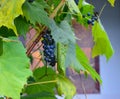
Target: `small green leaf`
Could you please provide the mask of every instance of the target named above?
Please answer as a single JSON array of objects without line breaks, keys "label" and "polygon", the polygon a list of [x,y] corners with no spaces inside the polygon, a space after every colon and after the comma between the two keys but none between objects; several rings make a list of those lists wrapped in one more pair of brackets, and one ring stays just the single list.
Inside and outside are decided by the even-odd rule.
[{"label": "small green leaf", "polygon": [[35,25],[37,23],[43,24],[47,26],[49,26],[49,21],[50,21],[46,11],[44,10],[44,6],[46,5],[42,5],[42,3],[40,1],[36,0],[32,3],[30,3],[27,1],[25,2],[22,7],[23,13],[27,20],[27,21],[31,21],[29,22]]},{"label": "small green leaf", "polygon": [[110,6],[114,7],[115,1],[116,0],[108,0],[108,2],[112,5]]},{"label": "small green leaf", "polygon": [[76,92],[76,89],[72,82],[66,77],[61,75],[57,75],[57,79],[56,77],[57,81],[57,90],[59,95],[63,95],[64,94],[65,95],[65,99],[72,99]]},{"label": "small green leaf", "polygon": [[102,25],[100,22],[101,21],[97,22],[96,22],[92,28],[92,33],[94,40],[95,44],[92,50],[92,56],[94,57],[100,55],[105,55],[107,60],[109,60],[109,58],[113,55],[114,51],[107,35],[107,34]]},{"label": "small green leaf", "polygon": [[[33,76],[35,81],[29,84],[31,84],[33,85],[30,85],[28,84],[25,88],[24,92],[31,96],[32,95],[36,94],[37,93],[47,92],[51,94],[53,97],[54,95],[54,91],[55,83],[56,83],[55,80],[56,75],[54,70],[53,69],[49,67],[48,69],[47,67],[47,73],[46,70],[46,66],[45,66],[41,68],[39,68],[33,71]],[[41,99],[41,97],[39,96],[36,97],[36,98],[33,99]],[[50,81],[54,81],[55,82],[48,83]],[[44,82],[44,84],[42,83],[40,82]],[[38,83],[36,84],[33,83]],[[46,98],[47,99],[47,95]]]},{"label": "small green leaf", "polygon": [[[36,81],[43,81],[44,80],[44,81],[46,80],[47,82],[48,80],[54,80],[55,79],[55,75],[56,75],[55,71],[50,67],[43,66],[43,67],[36,69],[33,71],[33,75]],[[40,79],[42,76],[45,76],[45,77],[43,77],[42,79]],[[47,69],[47,70],[46,69]],[[50,74],[50,75],[49,75]],[[47,76],[46,75],[47,75]],[[49,77],[48,77],[49,76]]]},{"label": "small green leaf", "polygon": [[28,32],[30,24],[28,23],[24,17],[20,16],[18,17],[14,20],[14,23],[17,29],[17,31],[19,35],[23,35],[25,37],[27,32]]},{"label": "small green leaf", "polygon": [[80,10],[83,15],[87,15],[87,13],[93,14],[94,13],[93,9],[94,11],[94,6],[90,4],[85,1],[83,1],[82,6]]},{"label": "small green leaf", "polygon": [[[21,93],[23,86],[26,84],[27,80],[27,76],[28,78],[31,74],[32,75],[30,68],[29,70],[30,63],[29,65],[29,60],[26,55],[26,51],[21,43],[21,42],[17,41],[19,42],[3,42],[3,53],[0,57],[0,81],[1,79],[0,84],[0,95],[6,96],[8,97],[12,97],[14,99],[19,99],[20,97],[20,91]],[[10,39],[17,40],[17,39],[10,38]]]},{"label": "small green leaf", "polygon": [[0,28],[0,36],[5,37],[16,36],[13,30],[11,29],[6,28],[8,27],[3,26],[1,27]]}]

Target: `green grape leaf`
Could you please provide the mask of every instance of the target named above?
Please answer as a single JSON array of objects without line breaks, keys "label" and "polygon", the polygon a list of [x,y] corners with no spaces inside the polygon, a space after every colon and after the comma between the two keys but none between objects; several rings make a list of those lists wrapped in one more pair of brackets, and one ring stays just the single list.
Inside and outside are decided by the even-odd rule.
[{"label": "green grape leaf", "polygon": [[63,95],[65,95],[65,99],[72,99],[76,92],[76,88],[72,82],[66,77],[61,75],[58,75],[56,79],[57,79],[57,86],[56,86],[58,94],[61,95],[65,94]]},{"label": "green grape leaf", "polygon": [[85,54],[77,44],[76,46],[76,56],[79,61],[80,64],[84,67],[84,71],[86,71],[90,73],[91,77],[95,80],[98,80],[101,84],[102,82],[101,77],[99,75],[95,70],[95,69],[91,67],[93,66],[91,66],[89,61],[86,55]]},{"label": "green grape leaf", "polygon": [[18,35],[17,32],[16,28],[14,24],[14,19],[18,16],[23,14],[22,11],[21,7],[25,0],[1,0],[0,3],[0,28],[2,26],[6,26],[7,27],[14,30],[15,34]]},{"label": "green grape leaf", "polygon": [[69,67],[73,68],[73,69],[79,73],[80,73],[80,70],[84,70],[83,66],[81,65],[79,61],[76,57],[75,44],[71,43],[64,45],[66,44],[58,43],[57,50],[57,56],[58,66],[58,70],[60,74],[65,75],[66,71],[66,68]]},{"label": "green grape leaf", "polygon": [[114,7],[115,1],[116,0],[108,0],[108,2],[112,5],[110,6]]},{"label": "green grape leaf", "polygon": [[92,51],[92,56],[94,57],[100,55],[105,55],[107,60],[109,60],[109,58],[113,55],[114,51],[107,35],[107,34],[102,25],[100,22],[99,20],[99,22],[95,22],[94,26],[92,28],[92,33],[94,40],[95,43],[93,48]]},{"label": "green grape leaf", "polygon": [[80,70],[84,70],[84,68],[80,63],[76,56],[76,49],[75,45],[77,44],[69,43],[67,52],[65,65],[66,67],[70,67],[69,66],[75,70],[76,72],[80,73]]},{"label": "green grape leaf", "polygon": [[51,26],[50,24],[51,33],[56,42],[60,42],[66,44],[68,44],[70,42],[74,42],[75,44],[75,37],[73,32],[70,26],[66,20],[65,22],[65,20],[60,23],[59,26],[57,25],[56,24],[52,19],[51,21]]},{"label": "green grape leaf", "polygon": [[28,1],[25,2],[22,7],[23,13],[27,20],[27,21],[31,21],[29,22],[35,25],[37,23],[43,24],[47,26],[49,26],[49,23],[50,21],[46,11],[45,12],[44,7],[45,7],[47,6],[42,4],[44,3],[39,0],[35,0],[33,3],[29,3]]},{"label": "green grape leaf", "polygon": [[3,42],[1,37],[0,40],[0,57],[3,53]]},{"label": "green grape leaf", "polygon": [[[67,22],[68,21],[62,21],[58,27],[53,20],[52,22],[51,20],[51,27],[50,25],[52,35],[56,42],[57,43],[61,43],[61,44],[58,49],[58,56],[59,54],[58,58],[59,68],[59,73],[60,71],[63,75],[64,74],[67,67],[70,66],[74,68],[74,69],[78,71],[79,69],[79,72],[82,68],[83,70],[82,66],[81,66],[76,58],[75,45],[75,37],[73,32],[70,26]],[[61,50],[63,51],[60,51]]]},{"label": "green grape leaf", "polygon": [[[33,85],[30,85],[29,84],[25,87],[25,91],[23,91],[29,95],[32,95],[37,93],[46,92],[51,93],[49,94],[54,95],[54,90],[53,90],[55,86],[56,80],[55,79],[56,75],[52,68],[48,67],[50,68],[47,68],[47,73],[46,70],[46,66],[39,68],[33,71],[33,76],[35,81],[33,83],[29,83]],[[36,99],[40,99],[42,98],[38,96],[37,98],[33,98]],[[48,82],[51,81],[53,82]],[[36,83],[38,84],[33,84]],[[42,83],[43,82],[45,83]]]},{"label": "green grape leaf", "polygon": [[25,37],[27,32],[28,32],[30,24],[28,23],[24,17],[20,16],[18,16],[14,21],[15,25],[17,29],[17,31],[19,35],[23,35]]},{"label": "green grape leaf", "polygon": [[15,34],[13,30],[11,29],[6,28],[8,27],[3,26],[1,27],[0,28],[0,36],[5,37],[15,36]]},{"label": "green grape leaf", "polygon": [[88,13],[93,14],[94,13],[93,9],[94,11],[94,6],[90,4],[85,1],[82,2],[82,8],[81,6],[80,10],[83,15],[86,15]]},{"label": "green grape leaf", "polygon": [[[0,57],[0,81],[1,79],[0,84],[0,95],[6,96],[8,97],[12,97],[14,99],[19,99],[20,97],[20,93],[24,85],[25,83],[26,85],[27,77],[31,75],[32,75],[32,74],[29,68],[29,60],[26,55],[26,51],[21,43],[21,42],[17,41],[19,42],[3,42],[3,53]],[[12,39],[14,40],[15,40],[17,39]],[[13,38],[9,38],[11,39]]]},{"label": "green grape leaf", "polygon": [[24,96],[21,97],[21,99],[57,99],[55,96],[48,92],[42,91],[43,92],[39,92],[37,93]]}]

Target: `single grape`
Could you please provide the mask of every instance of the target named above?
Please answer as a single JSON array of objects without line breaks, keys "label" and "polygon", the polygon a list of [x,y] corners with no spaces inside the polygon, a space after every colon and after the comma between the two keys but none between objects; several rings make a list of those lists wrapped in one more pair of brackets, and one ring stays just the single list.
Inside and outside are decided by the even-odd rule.
[{"label": "single grape", "polygon": [[88,20],[87,23],[90,24],[93,22],[90,20]]},{"label": "single grape", "polygon": [[88,12],[87,15],[88,16],[92,15]]},{"label": "single grape", "polygon": [[54,43],[53,45],[50,45],[50,49],[54,49],[55,47]]}]

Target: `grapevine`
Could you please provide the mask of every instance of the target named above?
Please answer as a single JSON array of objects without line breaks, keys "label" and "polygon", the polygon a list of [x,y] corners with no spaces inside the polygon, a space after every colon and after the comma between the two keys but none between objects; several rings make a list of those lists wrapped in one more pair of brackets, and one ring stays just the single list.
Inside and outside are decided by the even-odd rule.
[{"label": "grapevine", "polygon": [[[42,99],[40,98],[49,99],[56,99],[56,94],[61,96],[64,95],[66,99],[72,99],[76,93],[76,88],[70,79],[66,76],[66,72],[67,68],[71,68],[75,72],[79,74],[82,70],[82,72],[90,74],[94,81],[99,81],[97,82],[102,83],[101,77],[92,67],[87,57],[78,45],[76,41],[80,38],[76,37],[72,22],[75,21],[85,27],[86,29],[91,28],[92,35],[93,37],[94,45],[92,49],[92,57],[94,58],[99,55],[104,55],[107,60],[113,55],[114,51],[108,37],[106,32],[103,27],[100,21],[100,16],[103,10],[106,5],[105,4],[101,11],[95,12],[94,9],[94,5],[83,0],[2,0],[0,3],[0,71],[0,95],[7,99]],[[37,65],[32,69],[29,68],[34,64],[35,57],[33,56],[34,52],[38,52],[39,56]],[[114,6],[115,0],[106,0],[112,6]],[[102,47],[103,41],[106,46],[106,50]],[[29,39],[29,35],[33,36]],[[19,39],[22,37],[24,39]],[[22,45],[21,40],[23,43]],[[97,13],[100,12],[100,14]]]}]

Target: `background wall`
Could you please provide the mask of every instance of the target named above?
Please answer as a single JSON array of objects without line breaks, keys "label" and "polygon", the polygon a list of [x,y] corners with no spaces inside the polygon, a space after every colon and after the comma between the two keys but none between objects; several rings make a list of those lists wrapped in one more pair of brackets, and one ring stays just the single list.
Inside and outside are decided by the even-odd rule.
[{"label": "background wall", "polygon": [[[116,3],[114,8],[112,8],[108,3],[104,10],[101,17],[101,21],[105,29],[108,33],[108,35],[112,44],[113,48],[114,48],[115,52],[112,58],[107,62],[106,61],[105,57],[103,56],[100,57],[100,74],[102,78],[103,82],[102,86],[101,87],[101,93],[99,94],[91,94],[87,95],[88,99],[120,99],[120,0],[116,0]],[[95,6],[96,6],[95,10],[99,12],[102,7],[107,0],[91,0]],[[76,99],[85,99],[85,95],[77,95],[73,98]],[[86,1],[90,1],[90,0],[86,0]],[[59,97],[58,99],[60,99]]]}]

